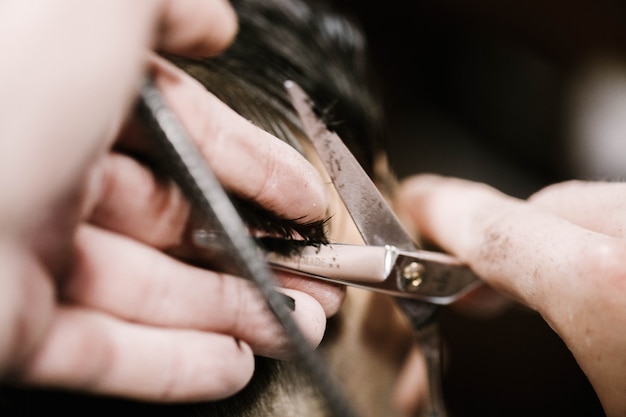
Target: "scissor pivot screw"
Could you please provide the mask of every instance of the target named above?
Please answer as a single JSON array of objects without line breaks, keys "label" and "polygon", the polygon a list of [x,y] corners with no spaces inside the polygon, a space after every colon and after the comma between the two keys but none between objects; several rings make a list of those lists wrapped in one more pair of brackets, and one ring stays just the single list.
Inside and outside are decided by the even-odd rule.
[{"label": "scissor pivot screw", "polygon": [[404,281],[404,285],[408,292],[416,291],[419,288],[423,281],[423,277],[424,267],[421,263],[417,262],[411,262],[403,268],[402,275]]}]

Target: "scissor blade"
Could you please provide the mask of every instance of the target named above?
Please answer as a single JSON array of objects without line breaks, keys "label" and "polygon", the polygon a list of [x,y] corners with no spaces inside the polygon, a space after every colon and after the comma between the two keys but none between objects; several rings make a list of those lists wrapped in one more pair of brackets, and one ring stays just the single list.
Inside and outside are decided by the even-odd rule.
[{"label": "scissor blade", "polygon": [[418,247],[405,230],[385,199],[371,180],[368,175],[337,134],[328,130],[325,124],[318,118],[313,109],[314,104],[304,91],[294,82],[286,81],[285,86],[290,95],[292,103],[303,123],[304,129],[321,159],[346,207],[366,244],[376,246],[393,245],[401,249],[411,250]]}]

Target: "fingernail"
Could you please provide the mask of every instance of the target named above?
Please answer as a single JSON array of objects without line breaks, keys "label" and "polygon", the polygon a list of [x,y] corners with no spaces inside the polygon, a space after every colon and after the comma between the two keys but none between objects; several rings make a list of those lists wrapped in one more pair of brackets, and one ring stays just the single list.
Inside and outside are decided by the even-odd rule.
[{"label": "fingernail", "polygon": [[285,294],[281,293],[279,294],[282,296],[284,304],[288,307],[291,312],[295,311],[295,299]]}]

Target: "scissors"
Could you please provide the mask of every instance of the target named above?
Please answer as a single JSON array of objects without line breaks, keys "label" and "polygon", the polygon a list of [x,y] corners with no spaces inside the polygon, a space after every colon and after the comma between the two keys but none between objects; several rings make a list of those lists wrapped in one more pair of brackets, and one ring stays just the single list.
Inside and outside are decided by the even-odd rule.
[{"label": "scissors", "polygon": [[316,247],[305,247],[301,253],[288,256],[270,252],[266,258],[272,267],[293,272],[309,277],[383,293],[402,298],[419,300],[435,305],[448,305],[481,284],[479,277],[458,259],[443,253],[421,250],[405,230],[386,200],[338,135],[330,130],[316,115],[313,102],[295,82],[287,81],[285,87],[300,118],[305,132],[319,156],[338,193],[351,216],[365,244],[361,245],[337,243]]}]

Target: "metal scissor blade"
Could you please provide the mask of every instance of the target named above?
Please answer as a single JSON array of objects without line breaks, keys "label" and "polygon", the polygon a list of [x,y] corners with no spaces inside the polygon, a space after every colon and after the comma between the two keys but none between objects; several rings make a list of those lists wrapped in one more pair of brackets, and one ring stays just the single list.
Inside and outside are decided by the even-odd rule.
[{"label": "metal scissor blade", "polygon": [[405,230],[374,183],[339,137],[334,133],[328,130],[325,124],[321,122],[314,112],[312,101],[298,85],[291,81],[286,81],[285,86],[290,95],[293,104],[303,123],[305,131],[323,162],[339,193],[366,244],[376,246],[393,245],[401,249],[411,250],[418,247]]}]

